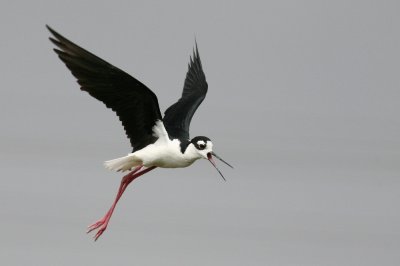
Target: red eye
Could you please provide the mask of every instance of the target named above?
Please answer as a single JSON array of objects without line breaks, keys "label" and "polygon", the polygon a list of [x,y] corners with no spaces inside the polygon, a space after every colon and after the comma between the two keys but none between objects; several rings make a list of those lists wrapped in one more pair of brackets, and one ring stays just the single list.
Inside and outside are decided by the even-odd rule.
[{"label": "red eye", "polygon": [[201,150],[205,149],[206,145],[207,144],[199,144],[198,146],[200,150]]}]

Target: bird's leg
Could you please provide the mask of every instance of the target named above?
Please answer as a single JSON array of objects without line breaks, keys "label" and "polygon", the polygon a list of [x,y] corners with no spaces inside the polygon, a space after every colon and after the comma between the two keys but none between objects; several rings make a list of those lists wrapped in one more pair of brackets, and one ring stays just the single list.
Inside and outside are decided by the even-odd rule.
[{"label": "bird's leg", "polygon": [[137,166],[133,171],[126,175],[121,179],[121,183],[115,200],[113,204],[104,217],[99,220],[88,227],[87,233],[89,233],[94,230],[96,229],[105,223],[107,219],[109,220],[116,205],[116,204],[122,195],[124,189],[129,178],[133,177],[132,176],[143,168],[143,166]]},{"label": "bird's leg", "polygon": [[111,207],[104,217],[99,220],[88,227],[88,229],[87,233],[89,233],[94,230],[100,227],[94,238],[96,241],[106,229],[109,221],[115,208],[117,203],[128,186],[134,179],[152,170],[157,167],[153,166],[148,168],[146,168],[143,166],[138,166],[131,172],[123,177],[116,197]]},{"label": "bird's leg", "polygon": [[122,195],[122,193],[127,182],[132,176],[143,168],[142,166],[138,166],[131,172],[123,177],[116,197],[111,207],[105,215],[104,217],[99,220],[88,227],[88,229],[87,233],[89,233],[94,230],[106,223],[107,224],[118,201]]}]

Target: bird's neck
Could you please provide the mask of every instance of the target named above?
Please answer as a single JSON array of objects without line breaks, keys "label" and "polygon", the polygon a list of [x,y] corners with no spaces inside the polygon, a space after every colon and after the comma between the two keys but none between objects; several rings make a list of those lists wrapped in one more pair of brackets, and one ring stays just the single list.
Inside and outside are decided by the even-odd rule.
[{"label": "bird's neck", "polygon": [[198,159],[201,159],[202,157],[198,152],[197,150],[192,143],[189,143],[186,147],[185,152],[184,150],[183,155],[187,160],[194,161]]},{"label": "bird's neck", "polygon": [[186,150],[188,147],[190,143],[190,141],[188,140],[179,140],[180,142],[180,150],[182,154],[185,154]]}]

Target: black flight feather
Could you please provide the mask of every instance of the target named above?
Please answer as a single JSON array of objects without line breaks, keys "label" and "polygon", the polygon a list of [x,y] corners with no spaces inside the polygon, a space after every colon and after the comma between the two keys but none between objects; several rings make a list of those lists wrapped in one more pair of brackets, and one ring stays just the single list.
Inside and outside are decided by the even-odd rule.
[{"label": "black flight feather", "polygon": [[153,92],[143,84],[128,74],[73,43],[58,33],[48,26],[47,27],[54,37],[49,39],[59,48],[54,50],[76,78],[81,87],[81,90],[85,91],[95,98],[101,101],[109,108],[115,111],[123,125],[126,133],[134,150],[139,150],[156,141],[156,137],[153,136],[152,129],[156,121],[162,119],[157,98]]},{"label": "black flight feather", "polygon": [[191,120],[195,112],[204,99],[208,90],[208,86],[202,66],[196,41],[195,49],[193,51],[193,55],[190,60],[181,98],[174,104],[165,111],[165,115],[163,119],[164,125],[171,139],[179,138],[181,142],[189,140],[189,129]]}]

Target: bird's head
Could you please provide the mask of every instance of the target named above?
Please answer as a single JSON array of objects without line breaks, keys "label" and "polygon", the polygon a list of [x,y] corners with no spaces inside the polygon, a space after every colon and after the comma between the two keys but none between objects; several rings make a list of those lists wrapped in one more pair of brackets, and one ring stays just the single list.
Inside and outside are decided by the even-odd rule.
[{"label": "bird's head", "polygon": [[211,141],[208,137],[202,136],[198,136],[194,138],[190,141],[190,142],[194,147],[200,158],[208,159],[208,154],[210,153],[211,155],[212,151],[213,144]]},{"label": "bird's head", "polygon": [[220,157],[213,152],[212,147],[213,149],[213,144],[209,138],[204,136],[198,136],[194,138],[189,142],[194,146],[196,152],[199,157],[199,158],[203,158],[208,160],[216,169],[220,174],[223,179],[225,180],[225,178],[217,167],[215,161],[213,160],[213,156],[220,160],[224,163],[228,165],[229,167],[233,168],[230,164],[225,161]]}]

